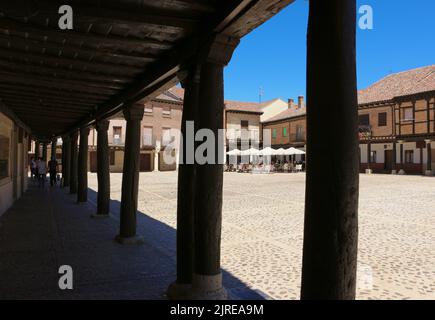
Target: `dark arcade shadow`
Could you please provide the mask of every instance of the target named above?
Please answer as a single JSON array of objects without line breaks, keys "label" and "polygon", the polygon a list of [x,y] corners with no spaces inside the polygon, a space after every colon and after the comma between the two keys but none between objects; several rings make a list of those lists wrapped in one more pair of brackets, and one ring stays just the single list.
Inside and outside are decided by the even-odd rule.
[{"label": "dark arcade shadow", "polygon": [[[138,211],[137,218],[137,234],[144,238],[144,244],[136,247],[149,247],[154,249],[168,258],[170,262],[165,264],[162,268],[168,268],[168,276],[165,280],[164,287],[165,289],[171,282],[175,280],[176,260],[176,229],[160,221],[150,217],[144,212]],[[253,289],[227,271],[222,268],[223,283],[228,292],[230,299],[237,300],[263,300],[271,298],[264,293]],[[110,219],[116,221],[117,228],[119,225],[120,201],[111,199],[110,204]],[[88,198],[94,208],[97,201],[97,192],[88,188]],[[130,272],[135,272],[140,271],[141,274],[147,273],[148,270],[133,270]],[[159,293],[165,299],[165,290]],[[150,255],[148,259],[154,259]]]}]

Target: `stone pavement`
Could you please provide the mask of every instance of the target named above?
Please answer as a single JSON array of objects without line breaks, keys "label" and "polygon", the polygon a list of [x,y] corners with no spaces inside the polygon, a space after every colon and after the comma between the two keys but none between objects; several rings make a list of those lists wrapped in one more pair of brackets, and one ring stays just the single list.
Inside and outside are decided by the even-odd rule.
[{"label": "stone pavement", "polygon": [[[113,241],[119,226],[119,204],[121,193],[122,174],[111,174],[111,218],[99,220],[88,218],[95,210],[96,192],[96,174],[89,174],[89,204],[76,205],[75,197],[58,188],[41,190],[33,187],[7,212],[0,219],[0,298],[59,299],[162,299],[167,286],[175,277],[176,172],[140,173],[138,233],[146,239],[143,246],[122,246]],[[305,174],[282,174],[260,175],[225,173],[224,178],[222,261],[224,284],[234,299],[257,299],[264,297],[275,299],[299,299],[302,250],[304,189]],[[435,178],[415,176],[361,175],[360,192],[360,227],[358,287],[357,299],[435,299]],[[72,266],[74,271],[74,290],[62,291],[58,289],[58,267],[65,264]]]},{"label": "stone pavement", "polygon": [[[418,176],[360,175],[360,192],[358,286],[357,299],[435,299],[435,178]],[[258,175],[235,173],[224,173],[224,186],[222,252],[222,268],[250,288],[274,299],[299,299],[302,251],[305,173]],[[175,172],[140,173],[139,211],[151,219],[162,222],[159,228],[147,229],[148,236],[158,240],[157,247],[170,256],[175,255],[175,241],[172,230],[176,227],[176,184],[177,176]],[[122,174],[111,174],[113,211],[118,213]],[[90,174],[90,188],[96,189],[96,175]],[[231,287],[231,281],[224,279],[224,284]]]},{"label": "stone pavement", "polygon": [[[164,299],[166,288],[175,278],[175,249],[166,250],[166,246],[175,247],[175,230],[155,219],[142,215],[138,215],[138,233],[144,236],[145,244],[138,246],[122,246],[113,240],[119,229],[119,202],[112,201],[112,216],[106,219],[93,219],[89,216],[96,211],[92,200],[86,204],[76,204],[76,195],[69,195],[67,189],[51,188],[40,189],[32,184],[28,191],[15,205],[0,218],[0,299]],[[224,276],[231,295],[234,299],[264,299],[260,295],[247,287],[241,282],[225,271]],[[73,268],[74,290],[60,290],[58,286],[59,277],[58,270],[61,265],[69,265]],[[96,194],[90,189],[90,199],[95,198]]]}]

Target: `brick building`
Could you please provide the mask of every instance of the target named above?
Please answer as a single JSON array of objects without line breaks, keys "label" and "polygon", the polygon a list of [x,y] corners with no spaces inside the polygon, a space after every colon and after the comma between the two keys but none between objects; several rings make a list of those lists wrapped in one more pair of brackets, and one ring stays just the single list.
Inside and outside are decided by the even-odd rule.
[{"label": "brick building", "polygon": [[[435,140],[434,120],[435,116],[435,65],[434,65],[389,75],[369,87],[358,92],[359,117],[360,159],[360,172],[425,174],[432,175],[434,171],[435,153],[430,144]],[[276,148],[293,146],[304,150],[306,130],[306,111],[302,97],[299,97],[299,103],[295,104],[291,98],[289,102],[289,108],[278,115],[262,123],[262,129],[271,129],[272,147]]]},{"label": "brick building", "polygon": [[306,133],[306,120],[305,122],[306,108],[304,98],[300,95],[296,104],[293,99],[288,99],[288,108],[281,113],[267,120],[262,122],[262,126],[263,130],[270,130],[271,142],[272,147],[277,149],[280,148],[285,148],[294,147],[303,150],[305,149]]},{"label": "brick building", "polygon": [[432,65],[390,75],[363,90],[359,91],[360,152],[361,170],[369,169],[375,172],[424,173],[433,174],[433,163],[435,159],[434,149],[431,148],[431,144],[435,139],[434,116],[435,110],[435,65]]},{"label": "brick building", "polygon": [[[144,114],[141,125],[140,166],[140,171],[162,171],[175,170],[177,163],[168,164],[163,161],[163,152],[170,142],[178,141],[181,122],[184,90],[178,87],[173,87],[158,96],[154,99],[144,104]],[[110,119],[108,135],[110,152],[110,168],[111,172],[122,172],[123,168],[126,122],[122,116]],[[97,149],[97,132],[95,128],[89,133],[89,148],[88,167],[91,172],[95,172],[97,168],[96,147]],[[173,152],[174,157],[178,162],[178,146]]]}]

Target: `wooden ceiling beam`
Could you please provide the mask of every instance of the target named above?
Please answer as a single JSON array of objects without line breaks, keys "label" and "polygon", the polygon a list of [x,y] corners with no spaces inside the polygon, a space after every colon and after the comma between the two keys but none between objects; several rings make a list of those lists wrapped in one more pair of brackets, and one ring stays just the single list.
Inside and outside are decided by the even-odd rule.
[{"label": "wooden ceiling beam", "polygon": [[99,102],[106,101],[110,96],[110,95],[99,92],[88,93],[80,91],[66,91],[62,92],[57,89],[50,89],[46,87],[42,87],[35,84],[31,86],[27,86],[23,87],[19,84],[18,85],[9,83],[3,83],[2,84],[0,80],[0,90],[14,90],[20,92],[22,91],[27,92],[33,92],[41,95],[45,95],[65,97],[65,96],[88,100],[94,102]]},{"label": "wooden ceiling beam", "polygon": [[13,83],[22,85],[49,88],[57,90],[64,90],[65,92],[72,91],[89,93],[93,93],[97,91],[108,95],[113,95],[117,93],[117,90],[102,88],[96,88],[88,86],[85,82],[80,85],[76,85],[72,86],[68,84],[61,82],[57,83],[57,82],[50,81],[44,78],[32,77],[27,77],[19,76],[15,74],[11,74],[6,76],[4,72],[2,72],[3,76],[0,76],[0,83],[6,83],[10,84]]},{"label": "wooden ceiling beam", "polygon": [[[199,21],[193,17],[188,17],[186,13],[181,13],[171,10],[149,7],[143,7],[136,10],[124,10],[125,7],[111,8],[103,1],[104,5],[96,5],[93,3],[88,3],[84,6],[82,1],[75,1],[73,0],[68,3],[73,7],[75,21],[93,24],[97,23],[127,25],[134,27],[150,25],[169,27],[185,30],[192,30],[199,26]],[[37,15],[47,17],[55,17],[57,20],[59,16],[58,11],[60,5],[65,4],[61,1],[57,1],[37,0],[36,5]],[[16,0],[8,5],[9,10],[24,10],[23,6],[31,7],[33,0]]]},{"label": "wooden ceiling beam", "polygon": [[13,72],[4,71],[0,71],[0,76],[6,78],[16,78],[31,79],[37,81],[43,81],[52,82],[56,86],[60,84],[75,87],[79,87],[81,86],[90,88],[94,88],[97,90],[101,89],[108,90],[119,90],[124,89],[122,85],[95,82],[74,80],[58,79],[53,79],[53,77],[47,76],[40,76],[29,73],[29,74]]},{"label": "wooden ceiling beam", "polygon": [[121,51],[126,52],[131,51],[138,47],[141,48],[146,47],[151,49],[166,50],[173,47],[173,43],[169,41],[163,41],[147,37],[141,39],[130,37],[126,37],[114,35],[106,35],[89,32],[85,33],[74,30],[61,31],[57,28],[45,27],[29,23],[20,22],[3,16],[0,20],[0,29],[7,31],[11,31],[24,33],[41,36],[41,37],[51,39],[60,39],[64,43],[69,43],[69,41],[73,41],[83,43],[90,42],[96,45],[105,44],[115,46]]},{"label": "wooden ceiling beam", "polygon": [[85,104],[80,102],[70,101],[64,101],[49,97],[44,98],[21,95],[12,94],[4,93],[0,93],[0,99],[4,100],[22,102],[20,101],[26,102],[31,104],[48,105],[56,106],[59,108],[66,108],[64,107],[78,109],[84,111],[89,111],[93,109],[97,105],[91,104]]},{"label": "wooden ceiling beam", "polygon": [[0,69],[6,70],[12,72],[17,72],[30,73],[36,75],[47,76],[59,79],[60,80],[65,79],[74,80],[102,82],[115,83],[120,83],[124,84],[129,83],[134,79],[133,77],[117,76],[109,76],[96,73],[86,72],[82,72],[71,70],[67,68],[58,68],[45,65],[43,66],[24,63],[18,63],[13,61],[9,61],[9,59],[0,57]]},{"label": "wooden ceiling beam", "polygon": [[64,96],[44,95],[39,94],[32,92],[15,90],[5,89],[0,88],[0,97],[10,96],[27,97],[40,100],[49,99],[53,101],[59,102],[70,103],[81,105],[97,105],[100,101],[92,101],[84,99],[80,99],[75,97]]},{"label": "wooden ceiling beam", "polygon": [[76,85],[81,86],[85,85],[90,87],[108,89],[120,90],[124,88],[123,84],[99,81],[98,80],[70,79],[60,77],[56,74],[52,75],[53,74],[44,74],[42,75],[31,72],[30,68],[26,70],[12,70],[8,71],[3,69],[2,71],[0,68],[0,74],[8,76],[12,75],[20,77],[28,77],[41,80],[45,80],[49,81],[60,82],[74,86]]},{"label": "wooden ceiling beam", "polygon": [[[72,46],[72,45],[40,40],[33,39],[26,37],[26,33],[24,33],[22,38],[14,34],[4,35],[0,34],[0,41],[6,42],[9,46],[16,47],[21,46],[25,47],[27,46],[35,48],[43,52],[45,49],[61,52],[68,51],[74,53],[78,60],[83,54],[99,58],[119,59],[121,65],[131,65],[124,62],[141,63],[151,62],[157,59],[155,55],[146,54],[140,55],[134,53],[132,54],[113,53],[107,50],[97,49],[91,49],[81,46]],[[83,61],[89,61],[87,58]]]},{"label": "wooden ceiling beam", "polygon": [[101,71],[104,73],[109,70],[108,74],[127,74],[132,75],[140,73],[143,69],[139,67],[125,66],[95,62],[87,62],[80,60],[71,58],[55,56],[51,55],[28,51],[23,51],[13,48],[3,49],[5,48],[0,48],[0,57],[7,57],[13,60],[17,58],[26,61],[32,61],[36,64],[44,64],[48,63],[57,64],[63,64],[72,67],[71,70],[84,71],[89,70],[87,69]]}]

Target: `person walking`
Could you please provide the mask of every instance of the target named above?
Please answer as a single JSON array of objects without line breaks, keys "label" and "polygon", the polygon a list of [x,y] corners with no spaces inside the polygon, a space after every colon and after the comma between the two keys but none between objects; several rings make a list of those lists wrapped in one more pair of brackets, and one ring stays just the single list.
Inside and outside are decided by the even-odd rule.
[{"label": "person walking", "polygon": [[31,178],[37,178],[37,164],[34,158],[35,157],[31,157],[30,168]]},{"label": "person walking", "polygon": [[55,159],[51,159],[48,163],[49,172],[50,176],[50,184],[51,186],[55,186],[56,184],[58,164],[56,160]]},{"label": "person walking", "polygon": [[39,187],[43,187],[45,186],[46,174],[47,171],[46,164],[42,157],[40,157],[37,164],[38,175]]}]

